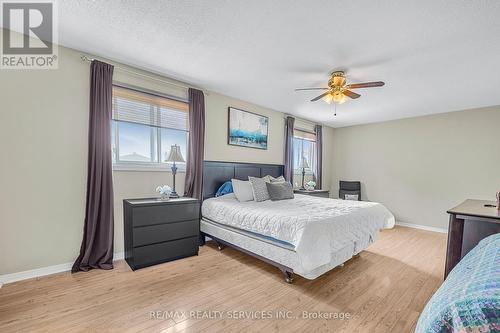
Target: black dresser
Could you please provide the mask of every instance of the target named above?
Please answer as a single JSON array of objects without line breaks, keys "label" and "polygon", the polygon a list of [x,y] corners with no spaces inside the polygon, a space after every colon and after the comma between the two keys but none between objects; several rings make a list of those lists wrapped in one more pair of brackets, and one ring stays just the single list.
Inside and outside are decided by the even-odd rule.
[{"label": "black dresser", "polygon": [[293,193],[302,194],[313,196],[329,198],[329,191],[327,190],[309,190],[295,189]]},{"label": "black dresser", "polygon": [[185,197],[166,201],[162,201],[155,198],[149,199],[129,199],[123,200],[124,216],[124,226],[125,260],[133,270],[198,254],[198,248],[200,212],[200,200]]}]

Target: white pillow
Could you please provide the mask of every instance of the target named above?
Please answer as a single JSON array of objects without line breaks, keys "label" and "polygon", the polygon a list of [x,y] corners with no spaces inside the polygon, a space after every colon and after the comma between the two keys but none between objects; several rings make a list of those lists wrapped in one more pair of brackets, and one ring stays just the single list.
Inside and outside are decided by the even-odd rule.
[{"label": "white pillow", "polygon": [[251,184],[250,181],[244,181],[235,179],[231,179],[232,184],[233,188],[233,191],[238,201],[242,202],[249,201],[253,201],[254,199],[253,193],[253,189]]},{"label": "white pillow", "polygon": [[217,198],[221,200],[232,200],[236,199],[236,197],[234,193],[233,191],[233,193],[229,193],[218,197]]},{"label": "white pillow", "polygon": [[351,200],[358,201],[359,197],[358,194],[345,194],[345,200]]}]

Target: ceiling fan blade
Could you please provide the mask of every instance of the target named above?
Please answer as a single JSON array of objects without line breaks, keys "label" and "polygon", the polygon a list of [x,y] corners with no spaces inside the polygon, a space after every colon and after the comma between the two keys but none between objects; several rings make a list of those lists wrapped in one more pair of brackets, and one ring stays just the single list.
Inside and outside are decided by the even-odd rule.
[{"label": "ceiling fan blade", "polygon": [[385,83],[381,81],[378,81],[374,82],[358,83],[350,84],[349,84],[345,87],[348,89],[366,88],[373,87],[380,87],[384,85]]},{"label": "ceiling fan blade", "polygon": [[351,98],[352,99],[356,99],[360,97],[361,95],[349,90],[344,90],[342,93],[346,96]]},{"label": "ceiling fan blade", "polygon": [[319,88],[296,88],[295,91],[301,91],[316,90],[326,90],[330,88],[317,87]]},{"label": "ceiling fan blade", "polygon": [[317,101],[318,100],[331,93],[329,92],[331,91],[328,91],[324,93],[312,99],[311,98],[311,102]]}]

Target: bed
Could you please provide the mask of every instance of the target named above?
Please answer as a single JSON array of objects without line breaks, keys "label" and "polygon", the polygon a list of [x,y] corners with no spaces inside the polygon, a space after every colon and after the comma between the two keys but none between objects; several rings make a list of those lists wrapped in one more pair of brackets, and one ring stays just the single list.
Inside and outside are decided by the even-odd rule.
[{"label": "bed", "polygon": [[254,164],[204,161],[202,217],[200,227],[203,236],[208,236],[217,242],[220,248],[230,246],[247,253],[276,266],[284,273],[286,282],[293,282],[293,274],[297,274],[307,279],[314,279],[345,262],[365,249],[377,239],[379,230],[394,227],[394,216],[380,203],[339,200],[296,194],[294,199],[278,201],[250,202],[239,202],[232,193],[214,199],[214,195],[220,185],[231,178],[247,180],[248,176],[261,177],[268,175],[277,177],[283,174],[283,165]]},{"label": "bed", "polygon": [[428,302],[418,321],[415,333],[465,332],[500,332],[500,232],[484,239],[475,247],[455,266],[439,289]]}]

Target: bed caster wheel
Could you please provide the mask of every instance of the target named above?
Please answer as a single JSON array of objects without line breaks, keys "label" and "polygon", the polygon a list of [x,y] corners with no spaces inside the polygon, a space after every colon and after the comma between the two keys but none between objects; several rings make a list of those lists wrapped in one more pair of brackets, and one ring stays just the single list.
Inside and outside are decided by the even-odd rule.
[{"label": "bed caster wheel", "polygon": [[220,252],[221,251],[223,250],[225,246],[222,244],[217,242],[217,248]]},{"label": "bed caster wheel", "polygon": [[291,284],[293,283],[294,277],[293,272],[287,271],[282,270],[283,273],[285,278],[286,283]]}]

